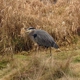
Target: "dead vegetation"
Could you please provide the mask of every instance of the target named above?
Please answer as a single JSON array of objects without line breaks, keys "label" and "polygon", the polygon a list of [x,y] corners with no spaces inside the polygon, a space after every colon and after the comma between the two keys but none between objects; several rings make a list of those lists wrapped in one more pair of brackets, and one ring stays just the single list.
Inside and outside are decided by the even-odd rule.
[{"label": "dead vegetation", "polygon": [[[36,53],[32,53],[34,54],[30,57],[28,66],[23,69],[19,72],[20,74],[17,73],[11,76],[10,79],[11,80],[75,80],[79,78],[80,75],[79,74],[80,68],[76,68],[79,66],[80,66],[78,63],[75,63],[75,66],[74,64],[74,60],[76,60],[79,58],[73,58],[75,53],[76,52],[78,56],[79,52],[75,51],[74,50],[74,54],[73,51],[69,52],[70,51],[66,52],[61,52],[57,53],[53,52],[54,53],[53,55],[55,56],[50,57],[47,53],[46,55],[46,50],[45,52],[41,52],[41,54],[39,54],[33,55]],[[61,58],[63,54],[64,59],[62,61]],[[65,55],[66,53],[66,57]],[[56,55],[57,54],[59,55]],[[73,78],[74,76],[74,79]]]},{"label": "dead vegetation", "polygon": [[[0,0],[0,53],[2,53],[4,52],[6,48],[11,48],[12,52],[15,51],[17,51],[28,50],[32,48],[32,44],[30,40],[27,37],[26,41],[22,38],[20,36],[20,31],[24,23],[26,26],[27,27],[32,26],[34,27],[43,29],[49,32],[54,38],[58,43],[60,45],[68,45],[72,43],[75,43],[77,40],[75,35],[80,33],[79,29],[80,25],[80,1],[78,0],[77,1],[73,0],[55,0],[50,0],[51,1],[46,0],[9,0]],[[55,5],[54,3],[56,1],[57,1]],[[54,2],[50,2],[52,1]]]},{"label": "dead vegetation", "polygon": [[[63,50],[60,52],[54,52],[56,51],[52,50],[52,58],[49,54],[49,50],[42,51],[36,53],[32,51],[28,52],[30,53],[24,51],[24,52],[17,54],[15,54],[13,60],[8,56],[5,56],[1,59],[0,64],[0,79],[3,80],[79,80],[80,78],[80,63],[79,65],[80,59],[80,51],[79,49],[77,50],[71,50],[67,51]],[[80,45],[76,46],[79,47],[79,46]]]},{"label": "dead vegetation", "polygon": [[[59,61],[60,62],[56,62],[53,58],[52,56],[52,58],[48,56],[49,57],[45,57],[45,55],[39,54],[35,55],[34,57],[34,54],[30,60],[29,64],[28,64],[27,68],[23,69],[20,73],[20,74],[17,75],[17,73],[14,75],[13,75],[11,80],[22,80],[20,79],[29,80],[55,80],[64,76],[67,78],[68,77],[66,77],[69,70],[68,71],[69,67],[69,64],[65,65],[67,66],[63,65],[63,63]],[[68,63],[70,63],[69,61]]]}]

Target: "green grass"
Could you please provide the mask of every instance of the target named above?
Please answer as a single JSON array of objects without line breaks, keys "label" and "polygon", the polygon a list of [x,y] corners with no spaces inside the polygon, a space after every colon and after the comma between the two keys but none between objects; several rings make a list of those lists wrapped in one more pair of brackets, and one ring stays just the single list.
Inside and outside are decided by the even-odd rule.
[{"label": "green grass", "polygon": [[[66,80],[67,75],[69,78],[73,78],[74,76],[75,80],[80,77],[80,68],[77,66],[80,66],[80,51],[79,49],[75,50],[70,50],[66,51],[62,49],[62,51],[60,52],[54,52],[56,51],[52,50],[53,55],[52,58],[54,60],[51,60],[51,58],[49,54],[49,49],[47,52],[42,50],[38,53],[34,55],[35,52],[31,51],[27,56],[27,52],[24,52],[24,54],[22,53],[15,54],[13,58],[14,58],[13,60],[9,60],[5,58],[1,61],[0,62],[0,72],[2,72],[2,74],[0,74],[1,75],[0,77],[3,78],[7,75],[9,75],[7,79],[8,80],[14,80],[21,79],[21,78],[25,80],[34,80],[32,79],[38,80],[38,76],[39,78],[39,80],[49,80],[53,79],[53,77],[51,77],[53,74],[54,78],[54,80],[61,79],[62,79],[64,76]],[[69,60],[70,58],[70,62]],[[14,72],[15,70],[15,74]],[[10,66],[7,66],[8,65]]]},{"label": "green grass", "polygon": [[8,63],[10,62],[8,61],[3,60],[1,61],[0,62],[0,69],[6,68]]},{"label": "green grass", "polygon": [[79,55],[75,57],[73,61],[73,62],[78,63],[80,62],[80,55]]},{"label": "green grass", "polygon": [[[18,76],[17,73],[15,74],[11,80],[17,80],[17,76],[20,80],[20,78],[24,79],[25,80],[30,80],[34,79],[37,80],[39,79],[40,80],[56,80],[60,78],[63,78],[65,76],[69,76],[69,78],[70,78],[74,77],[75,79],[76,80],[78,76],[79,78],[80,76],[78,71],[77,73],[75,66],[76,66],[78,65],[74,64],[74,62],[77,63],[79,63],[79,58],[80,56],[79,54],[80,50],[71,50],[67,51],[63,51],[59,52],[51,51],[55,54],[53,54],[54,59],[54,63],[53,64],[51,63],[50,59],[50,55],[45,53],[47,52],[45,51],[44,53],[43,51],[36,55],[32,54],[34,55],[31,57],[27,56],[26,55],[26,58],[28,57],[29,59],[28,58],[29,64],[25,69],[21,70],[21,72],[20,72],[22,76],[23,77],[20,77],[18,73]],[[68,60],[71,56],[71,60],[69,63]],[[25,58],[25,57],[21,56],[18,57],[21,58]],[[55,62],[55,64],[52,68],[50,65],[53,65]],[[51,78],[52,74],[54,77],[55,78]],[[77,59],[78,61],[74,61]],[[73,68],[73,69],[71,68],[72,66]],[[23,75],[24,73],[25,75],[25,76]],[[37,76],[39,78],[37,79]],[[69,64],[66,63],[68,62]]]}]

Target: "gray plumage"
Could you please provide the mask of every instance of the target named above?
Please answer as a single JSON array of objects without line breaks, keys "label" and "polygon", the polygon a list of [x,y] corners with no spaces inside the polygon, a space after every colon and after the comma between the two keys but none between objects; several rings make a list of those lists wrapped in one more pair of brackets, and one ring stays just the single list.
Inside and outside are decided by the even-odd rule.
[{"label": "gray plumage", "polygon": [[49,47],[53,47],[57,49],[60,48],[58,46],[51,35],[45,31],[44,30],[36,29],[31,27],[26,30],[31,30],[31,32],[29,34],[30,38],[40,46],[43,46],[48,48]]}]

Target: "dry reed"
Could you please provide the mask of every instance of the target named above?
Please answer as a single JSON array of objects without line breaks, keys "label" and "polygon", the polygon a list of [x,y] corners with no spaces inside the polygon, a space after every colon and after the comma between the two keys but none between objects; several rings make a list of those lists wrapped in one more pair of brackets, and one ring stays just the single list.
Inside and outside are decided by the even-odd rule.
[{"label": "dry reed", "polygon": [[[74,1],[76,0],[58,0],[55,5],[54,3],[48,1],[48,0],[17,0],[0,0],[0,53],[2,53],[4,52],[6,48],[11,48],[12,52],[15,51],[17,51],[28,50],[32,48],[32,42],[27,37],[26,41],[22,38],[20,36],[20,31],[24,23],[26,26],[27,27],[32,26],[34,27],[43,29],[49,32],[54,38],[58,43],[60,45],[68,45],[72,43],[74,43],[76,42],[75,38],[76,39],[75,35],[80,33],[79,29],[80,25],[80,0]],[[52,0],[51,0],[49,1],[54,1]],[[55,1],[57,0],[53,0]]]}]

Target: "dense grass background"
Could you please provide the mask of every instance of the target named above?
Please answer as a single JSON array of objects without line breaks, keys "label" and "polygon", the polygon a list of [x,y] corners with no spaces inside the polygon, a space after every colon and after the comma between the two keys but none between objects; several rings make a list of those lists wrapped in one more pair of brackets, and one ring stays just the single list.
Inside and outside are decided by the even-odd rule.
[{"label": "dense grass background", "polygon": [[[43,29],[49,32],[54,38],[57,42],[59,46],[69,45],[77,42],[77,38],[76,36],[77,34],[80,35],[80,4],[79,6],[80,2],[79,0],[75,1],[75,0],[57,0],[25,0],[4,0],[0,0],[0,53],[2,53],[8,50],[9,51],[19,51],[32,49],[32,43],[27,36],[26,39],[21,38],[20,35],[21,28],[25,26],[28,27],[32,26],[41,29]],[[58,1],[55,3],[53,2]]]}]

